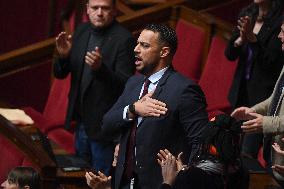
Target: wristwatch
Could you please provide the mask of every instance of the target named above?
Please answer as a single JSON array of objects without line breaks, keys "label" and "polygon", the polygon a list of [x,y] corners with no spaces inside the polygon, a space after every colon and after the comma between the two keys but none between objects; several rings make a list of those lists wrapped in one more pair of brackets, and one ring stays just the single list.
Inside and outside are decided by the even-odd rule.
[{"label": "wristwatch", "polygon": [[129,112],[136,115],[134,102],[133,104],[129,105],[129,109],[128,107]]}]

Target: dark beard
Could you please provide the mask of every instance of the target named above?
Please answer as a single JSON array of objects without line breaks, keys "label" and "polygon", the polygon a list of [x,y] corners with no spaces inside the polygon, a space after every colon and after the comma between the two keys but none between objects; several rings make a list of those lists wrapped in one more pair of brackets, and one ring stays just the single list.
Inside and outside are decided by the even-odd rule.
[{"label": "dark beard", "polygon": [[155,67],[156,69],[158,63],[155,64],[154,62],[153,64],[149,64],[141,69],[142,70],[137,70],[138,72],[146,76],[149,76],[153,74],[153,70],[155,70]]}]

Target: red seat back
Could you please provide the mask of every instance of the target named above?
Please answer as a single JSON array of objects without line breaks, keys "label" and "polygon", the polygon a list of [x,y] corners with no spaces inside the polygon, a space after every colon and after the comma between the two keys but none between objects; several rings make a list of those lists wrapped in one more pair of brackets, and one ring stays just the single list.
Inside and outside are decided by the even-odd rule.
[{"label": "red seat back", "polygon": [[10,170],[18,166],[21,166],[23,163],[25,157],[22,152],[17,149],[12,143],[0,134],[0,144],[1,152],[0,171],[0,183],[4,182],[5,181]]},{"label": "red seat back", "polygon": [[[71,16],[69,20],[70,30],[70,32],[74,32],[76,28],[76,17],[76,12],[74,11]],[[80,22],[87,22],[88,20],[88,18],[85,10],[82,14],[82,18],[81,18]],[[81,24],[79,23],[77,23],[77,24]]]},{"label": "red seat back", "polygon": [[46,105],[43,114],[44,118],[49,121],[53,121],[51,122],[58,125],[63,125],[65,121],[66,112],[67,112],[68,99],[68,95],[70,87],[70,75],[68,75],[68,77],[62,80],[54,79],[53,82],[52,86],[50,90]]},{"label": "red seat back", "polygon": [[223,38],[216,36],[213,37],[211,45],[205,66],[199,83],[201,87],[205,94],[208,105],[208,111],[216,110],[227,111],[231,108],[230,104],[227,98],[232,82],[237,64],[237,60],[232,62],[227,59],[224,54],[224,51],[226,47],[227,43]]},{"label": "red seat back", "polygon": [[201,72],[201,68],[202,62],[203,51],[205,44],[206,36],[206,32],[200,27],[199,26],[180,19],[177,24],[176,29],[178,40],[179,45],[176,53],[173,60],[173,64],[174,68],[185,76],[194,80],[197,81],[199,80]]}]

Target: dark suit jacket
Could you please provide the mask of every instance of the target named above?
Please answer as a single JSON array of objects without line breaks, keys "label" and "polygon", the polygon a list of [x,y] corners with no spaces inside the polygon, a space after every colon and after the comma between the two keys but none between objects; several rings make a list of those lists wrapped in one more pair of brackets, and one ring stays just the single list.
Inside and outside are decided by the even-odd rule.
[{"label": "dark suit jacket", "polygon": [[[155,90],[153,97],[167,104],[168,111],[165,116],[157,117],[147,117],[142,120],[136,132],[136,159],[135,172],[137,173],[140,187],[147,189],[152,188],[157,188],[162,182],[161,170],[157,162],[157,154],[160,149],[169,149],[175,156],[179,152],[183,151],[188,161],[188,154],[192,152],[189,159],[192,160],[197,153],[199,146],[201,135],[208,121],[206,110],[206,101],[204,95],[199,86],[192,81],[182,76],[170,68],[169,68],[160,80]],[[137,101],[144,81],[144,76],[140,75],[131,77],[127,83],[124,91],[116,103],[104,117],[103,122],[103,130],[106,134],[111,135],[121,131],[121,137],[119,154],[115,177],[115,188],[118,189],[121,181],[124,168],[126,150],[127,146],[127,142],[133,123],[123,119],[123,111],[124,107]]]},{"label": "dark suit jacket", "polygon": [[[128,78],[133,74],[135,69],[134,64],[134,49],[135,43],[130,32],[125,29],[115,21],[112,25],[103,30],[103,43],[101,47],[102,58],[102,67],[97,71],[91,71],[87,77],[87,84],[84,91],[80,91],[83,96],[82,101],[83,106],[81,118],[85,126],[88,136],[94,139],[102,140],[101,131],[101,123],[103,116],[111,107],[116,101],[119,96],[123,91],[124,85]],[[66,59],[55,59],[54,72],[56,78],[64,78],[71,72],[71,87],[69,95],[68,111],[66,117],[66,127],[69,128],[71,120],[74,119],[76,101],[78,100],[78,93],[80,89],[80,84],[83,67],[85,63],[84,57],[85,57],[87,51],[89,38],[92,31],[91,24],[89,23],[85,23],[78,27],[73,36],[72,48],[70,57]]]}]

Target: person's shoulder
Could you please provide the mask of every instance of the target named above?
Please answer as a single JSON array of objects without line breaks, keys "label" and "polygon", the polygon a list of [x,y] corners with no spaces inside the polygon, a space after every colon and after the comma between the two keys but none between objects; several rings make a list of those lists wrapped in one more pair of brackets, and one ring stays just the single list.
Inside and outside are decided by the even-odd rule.
[{"label": "person's shoulder", "polygon": [[199,84],[197,83],[193,80],[184,76],[180,73],[176,71],[173,70],[170,74],[171,74],[169,78],[167,80],[167,84],[170,88],[171,90],[183,92],[186,91],[195,91],[199,94],[203,94],[201,95],[204,96],[204,94]]},{"label": "person's shoulder", "polygon": [[140,82],[144,80],[144,76],[140,74],[136,74],[132,76],[127,80],[125,87],[126,85],[126,88],[131,90],[137,86]]},{"label": "person's shoulder", "polygon": [[194,86],[192,85],[197,85],[197,83],[191,79],[186,77],[180,73],[174,70],[171,71],[171,76],[170,78],[175,82],[177,82],[177,85],[186,86],[190,85]]},{"label": "person's shoulder", "polygon": [[138,74],[135,74],[128,79],[127,83],[131,83],[143,80],[145,76],[141,75],[143,74],[136,73]]},{"label": "person's shoulder", "polygon": [[180,95],[185,94],[189,94],[195,96],[197,95],[198,96],[203,99],[205,103],[205,96],[203,91],[199,84],[197,83],[193,80],[184,76],[180,73],[175,71],[173,71],[171,75],[168,79],[167,85],[169,86],[167,88],[171,91],[175,91],[177,96]]}]

